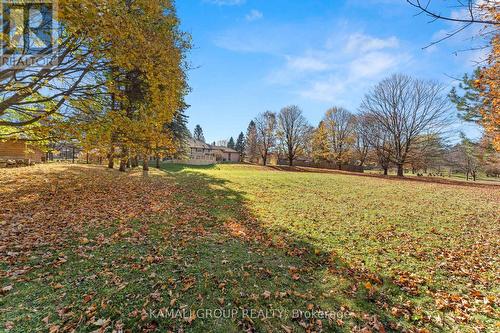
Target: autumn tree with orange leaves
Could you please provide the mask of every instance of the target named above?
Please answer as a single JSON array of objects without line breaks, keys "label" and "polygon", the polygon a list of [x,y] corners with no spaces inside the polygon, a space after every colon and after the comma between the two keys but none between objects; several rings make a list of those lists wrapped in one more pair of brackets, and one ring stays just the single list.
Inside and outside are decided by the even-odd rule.
[{"label": "autumn tree with orange leaves", "polygon": [[140,155],[144,162],[144,169],[147,170],[150,157],[162,148],[162,152],[175,149],[174,136],[166,125],[170,123],[178,112],[185,107],[184,97],[188,90],[185,73],[187,66],[185,55],[190,46],[190,37],[179,30],[179,21],[176,15],[174,4],[171,0],[140,0],[134,1],[108,0],[99,2],[66,0],[61,2],[61,17],[66,24],[68,32],[80,36],[86,43],[87,48],[93,50],[93,56],[105,64],[108,70],[104,78],[104,92],[109,96],[108,101],[109,107],[104,116],[110,125],[104,128],[103,137],[109,140],[109,159],[120,158],[120,170],[124,171],[131,158]]},{"label": "autumn tree with orange leaves", "polygon": [[[500,60],[500,34],[497,34],[492,40],[492,51],[488,59],[488,65],[480,69],[478,78],[475,83],[476,87],[480,90],[480,93],[483,98],[484,103],[479,110],[481,117],[481,121],[486,131],[486,133],[492,137],[493,147],[498,151],[500,151]],[[496,13],[499,18],[500,16],[500,11]]]}]

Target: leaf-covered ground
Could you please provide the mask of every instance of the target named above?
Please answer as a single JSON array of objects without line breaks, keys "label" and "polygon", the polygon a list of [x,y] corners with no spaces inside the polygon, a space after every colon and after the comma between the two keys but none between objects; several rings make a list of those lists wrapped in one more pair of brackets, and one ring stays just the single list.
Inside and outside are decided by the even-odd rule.
[{"label": "leaf-covered ground", "polygon": [[380,332],[401,331],[424,332],[477,331],[492,332],[498,330],[499,302],[500,189],[496,187],[472,187],[380,179],[339,174],[299,173],[237,165],[191,168],[169,164],[163,171],[153,170],[147,176],[137,169],[126,174],[95,166],[42,165],[31,168],[0,170],[0,331],[21,332],[109,332],[122,330],[126,332]]}]

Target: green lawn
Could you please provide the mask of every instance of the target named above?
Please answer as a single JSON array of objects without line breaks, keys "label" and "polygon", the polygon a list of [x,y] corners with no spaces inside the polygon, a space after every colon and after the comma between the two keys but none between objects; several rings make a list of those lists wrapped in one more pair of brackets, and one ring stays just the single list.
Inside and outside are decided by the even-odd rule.
[{"label": "green lawn", "polygon": [[40,166],[0,174],[0,206],[6,208],[0,215],[0,268],[0,328],[13,332],[60,331],[92,332],[124,329],[133,332],[348,332],[365,329],[375,332],[404,331],[426,332],[475,331],[492,332],[499,329],[495,320],[499,314],[499,216],[500,188],[460,186],[393,180],[337,174],[295,173],[241,165],[224,165],[205,167],[166,165],[162,171],[152,170],[147,177],[137,170],[124,175],[100,167]]}]

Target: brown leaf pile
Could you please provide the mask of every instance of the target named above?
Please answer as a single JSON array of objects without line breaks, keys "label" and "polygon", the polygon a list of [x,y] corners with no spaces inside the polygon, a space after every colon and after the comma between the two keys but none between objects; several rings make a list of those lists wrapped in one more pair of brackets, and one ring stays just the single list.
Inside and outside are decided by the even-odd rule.
[{"label": "brown leaf pile", "polygon": [[[7,263],[19,262],[28,257],[32,251],[44,246],[49,246],[54,249],[60,247],[69,239],[85,229],[98,227],[116,221],[124,221],[159,213],[167,212],[173,208],[171,198],[179,190],[173,182],[165,181],[165,174],[144,176],[141,171],[135,171],[124,174],[94,166],[45,165],[30,168],[12,169],[2,169],[0,175],[0,261]],[[80,240],[83,244],[89,241],[83,236]]]}]

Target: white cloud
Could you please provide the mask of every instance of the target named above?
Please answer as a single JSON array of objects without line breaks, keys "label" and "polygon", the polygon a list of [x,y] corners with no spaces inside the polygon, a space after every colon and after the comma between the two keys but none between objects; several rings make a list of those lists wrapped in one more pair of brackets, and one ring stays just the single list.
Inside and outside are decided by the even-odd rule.
[{"label": "white cloud", "polygon": [[241,5],[245,3],[247,1],[245,0],[203,0],[203,2],[204,2],[220,6],[230,6]]},{"label": "white cloud", "polygon": [[246,20],[250,22],[262,19],[263,17],[263,13],[255,9],[252,9],[245,17]]},{"label": "white cloud", "polygon": [[359,33],[352,33],[340,36],[336,35],[331,37],[322,48],[312,49],[298,55],[284,55],[285,62],[283,66],[270,74],[267,79],[269,83],[282,85],[296,91],[300,97],[322,102],[342,103],[346,96],[353,96],[375,84],[381,79],[391,73],[398,71],[411,61],[411,57],[404,51],[400,49],[400,42],[396,37],[380,38]]},{"label": "white cloud", "polygon": [[346,51],[351,52],[363,52],[374,51],[389,48],[397,48],[399,45],[399,40],[394,36],[384,39],[373,37],[358,33],[356,33],[349,36],[347,43],[345,47]]},{"label": "white cloud", "polygon": [[346,92],[346,86],[341,80],[330,77],[324,80],[313,82],[308,89],[303,90],[299,91],[299,96],[309,99],[324,102],[336,102],[342,104],[341,98]]},{"label": "white cloud", "polygon": [[388,53],[378,52],[372,52],[358,57],[351,61],[349,71],[352,78],[357,78],[364,79],[369,78],[385,73],[392,71],[398,64],[398,59],[396,55]]},{"label": "white cloud", "polygon": [[238,52],[272,54],[279,55],[285,53],[284,50],[289,47],[290,41],[283,37],[292,35],[296,32],[287,26],[278,26],[269,22],[260,24],[253,25],[245,24],[241,26],[226,30],[214,36],[213,41],[216,46],[228,50]]},{"label": "white cloud", "polygon": [[322,102],[335,103],[344,103],[346,107],[356,108],[363,91],[374,85],[383,78],[390,74],[404,70],[412,60],[408,50],[402,48],[400,40],[394,36],[380,37],[362,33],[358,31],[354,32],[350,31],[346,25],[342,24],[334,30],[327,36],[322,35],[307,34],[302,26],[278,25],[267,22],[267,24],[251,25],[245,25],[244,28],[228,30],[216,36],[214,41],[216,45],[227,50],[239,52],[267,54],[272,60],[282,62],[265,76],[266,82],[271,85],[280,86],[285,90],[301,98]]},{"label": "white cloud", "polygon": [[300,57],[287,56],[287,67],[295,70],[302,71],[322,71],[327,69],[331,66],[325,61],[317,57],[311,56],[298,56]]}]

